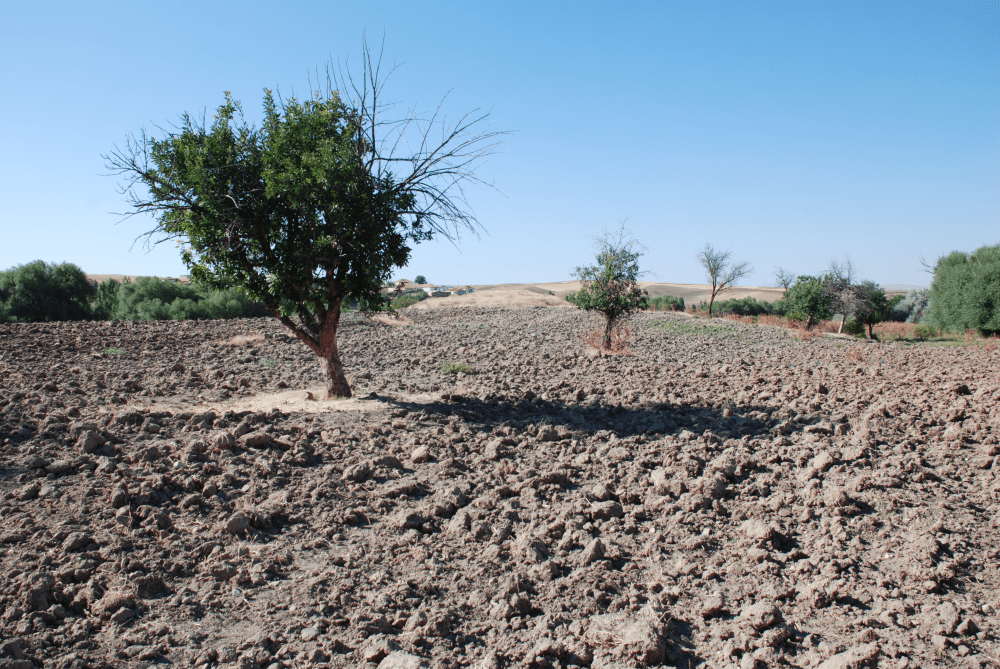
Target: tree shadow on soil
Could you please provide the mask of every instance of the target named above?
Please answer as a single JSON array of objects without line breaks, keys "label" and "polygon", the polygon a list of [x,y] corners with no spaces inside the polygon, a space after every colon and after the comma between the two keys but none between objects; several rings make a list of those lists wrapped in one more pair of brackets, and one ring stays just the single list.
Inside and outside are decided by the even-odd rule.
[{"label": "tree shadow on soil", "polygon": [[381,397],[372,398],[412,412],[427,411],[437,415],[460,417],[474,432],[489,433],[501,426],[509,426],[521,430],[530,424],[539,425],[564,426],[572,432],[591,434],[604,431],[621,439],[643,435],[676,435],[687,429],[699,438],[708,430],[722,439],[739,438],[747,434],[751,439],[770,436],[769,427],[751,414],[763,411],[763,406],[739,407],[728,415],[709,406],[689,406],[647,402],[628,405],[597,403],[576,403],[558,400],[458,397],[428,404]]}]

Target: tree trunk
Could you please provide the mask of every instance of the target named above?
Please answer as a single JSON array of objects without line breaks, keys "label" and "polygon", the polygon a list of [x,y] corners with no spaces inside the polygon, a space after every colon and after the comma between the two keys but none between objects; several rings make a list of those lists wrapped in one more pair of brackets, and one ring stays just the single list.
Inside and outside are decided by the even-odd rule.
[{"label": "tree trunk", "polygon": [[813,318],[811,314],[809,314],[805,326],[805,330],[810,330],[813,324]]},{"label": "tree trunk", "polygon": [[843,328],[846,321],[846,313],[842,315],[842,319],[837,333],[838,335],[842,333]]},{"label": "tree trunk", "polygon": [[336,338],[341,312],[341,302],[337,301],[327,315],[320,334],[319,348],[318,352],[325,377],[327,393],[329,398],[350,398],[352,394],[345,375],[337,346]]},{"label": "tree trunk", "polygon": [[710,297],[709,307],[708,312],[708,316],[710,320],[712,317],[712,313],[715,295],[714,291]]},{"label": "tree trunk", "polygon": [[869,323],[868,325],[867,323],[868,338],[873,340],[878,338],[873,335],[872,327],[873,329],[873,324]]},{"label": "tree trunk", "polygon": [[606,315],[606,321],[604,334],[601,343],[601,347],[605,350],[611,350],[612,340],[613,319],[609,316]]}]

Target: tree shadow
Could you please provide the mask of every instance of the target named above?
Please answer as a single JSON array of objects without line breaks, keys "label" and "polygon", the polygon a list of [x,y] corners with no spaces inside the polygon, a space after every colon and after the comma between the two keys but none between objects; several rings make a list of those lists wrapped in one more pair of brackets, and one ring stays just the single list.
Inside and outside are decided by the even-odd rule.
[{"label": "tree shadow", "polygon": [[708,430],[721,441],[748,436],[752,439],[770,437],[771,433],[766,423],[754,415],[764,411],[765,407],[755,405],[740,407],[728,413],[705,405],[679,405],[657,402],[622,404],[603,402],[575,402],[564,400],[519,399],[507,397],[485,398],[457,396],[428,403],[403,400],[390,397],[369,396],[368,400],[376,400],[410,412],[424,411],[440,416],[457,416],[475,433],[492,433],[497,427],[508,426],[521,431],[530,425],[562,426],[575,434],[583,433],[592,434],[603,432],[621,439],[632,437],[677,435],[686,430],[699,439]]}]

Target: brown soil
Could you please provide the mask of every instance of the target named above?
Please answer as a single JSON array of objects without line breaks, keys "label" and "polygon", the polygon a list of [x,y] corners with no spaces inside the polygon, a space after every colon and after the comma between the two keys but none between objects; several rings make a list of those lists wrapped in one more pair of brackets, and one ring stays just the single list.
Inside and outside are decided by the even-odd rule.
[{"label": "brown soil", "polygon": [[[821,339],[803,343],[782,330],[666,314],[640,314],[634,356],[589,356],[575,335],[595,322],[573,309],[409,309],[409,323],[394,328],[346,317],[341,345],[356,398],[342,401],[319,400],[322,377],[313,355],[272,321],[0,325],[0,562],[0,667],[324,667],[823,667],[996,666],[997,555],[1000,357],[978,348],[911,347]],[[467,363],[475,373],[455,376],[441,372],[444,362]]]}]

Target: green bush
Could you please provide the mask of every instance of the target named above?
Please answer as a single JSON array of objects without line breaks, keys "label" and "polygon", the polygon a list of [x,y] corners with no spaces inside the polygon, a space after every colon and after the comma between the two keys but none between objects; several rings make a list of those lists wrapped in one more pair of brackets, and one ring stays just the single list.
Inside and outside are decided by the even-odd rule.
[{"label": "green bush", "polygon": [[71,263],[51,264],[39,260],[16,266],[0,273],[0,321],[29,322],[42,322],[84,320],[91,317],[90,301],[95,293],[94,287],[80,267]]},{"label": "green bush", "polygon": [[750,316],[769,315],[773,313],[773,308],[771,303],[764,301],[758,301],[754,298],[749,296],[744,298],[716,301],[713,308],[720,314],[731,314],[743,316]]},{"label": "green bush", "polygon": [[929,325],[919,325],[913,329],[913,337],[921,341],[939,336],[939,333],[937,329]]},{"label": "green bush", "polygon": [[852,320],[848,320],[844,322],[843,332],[850,335],[857,336],[864,334],[864,325],[858,321]]},{"label": "green bush", "polygon": [[683,297],[680,298],[670,295],[663,296],[649,299],[649,309],[656,311],[683,311],[686,309],[685,302]]},{"label": "green bush", "polygon": [[199,286],[166,281],[153,277],[140,277],[133,283],[125,282],[117,288],[117,299],[110,317],[121,320],[177,320],[263,317],[269,315],[262,305],[251,300],[240,290],[233,288],[221,290],[203,289]]},{"label": "green bush", "polygon": [[959,331],[974,329],[984,336],[1000,333],[1000,245],[988,247],[982,247],[971,254],[956,252],[939,259],[936,265],[929,297],[929,323],[942,330]]},{"label": "green bush", "polygon": [[917,323],[921,323],[925,317],[929,306],[929,290],[925,289],[919,290],[909,290],[904,297],[893,306],[893,311],[891,320],[898,322]]},{"label": "green bush", "polygon": [[[101,283],[97,286],[94,301],[92,305],[92,309],[93,317],[98,320],[111,320],[117,306],[118,294],[121,283],[112,279],[110,279]],[[128,282],[127,277],[124,281]]]},{"label": "green bush", "polygon": [[423,275],[419,275],[415,278],[414,283],[418,285],[423,285],[427,283],[426,279]]},{"label": "green bush", "polygon": [[391,304],[392,308],[397,310],[406,308],[426,299],[426,293],[419,294],[409,294],[401,295],[394,299]]}]

